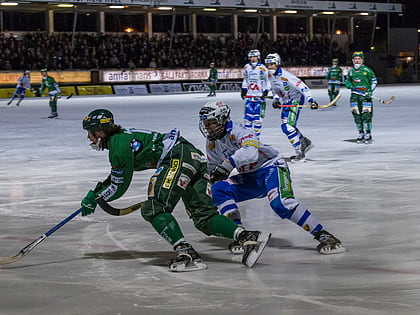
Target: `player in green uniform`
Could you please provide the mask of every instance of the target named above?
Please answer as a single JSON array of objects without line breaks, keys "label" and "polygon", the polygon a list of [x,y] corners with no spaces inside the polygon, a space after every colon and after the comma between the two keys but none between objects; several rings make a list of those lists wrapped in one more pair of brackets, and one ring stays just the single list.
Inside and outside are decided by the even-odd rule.
[{"label": "player in green uniform", "polygon": [[42,95],[43,94],[45,89],[48,89],[49,99],[50,97],[49,104],[50,107],[51,111],[50,117],[49,115],[48,118],[54,118],[58,116],[57,109],[57,100],[62,97],[61,96],[61,91],[58,84],[53,77],[49,76],[47,70],[48,69],[41,69],[40,71],[42,76],[42,80],[40,90],[40,95]]},{"label": "player in green uniform", "polygon": [[350,105],[353,117],[359,133],[357,139],[358,144],[362,142],[369,143],[372,139],[371,133],[372,127],[373,106],[372,101],[372,94],[376,87],[377,83],[377,79],[373,70],[363,64],[364,59],[364,55],[362,51],[357,51],[352,54],[353,62],[353,66],[348,73],[346,83],[346,87],[351,90]]},{"label": "player in green uniform", "polygon": [[326,77],[326,80],[328,80],[328,91],[329,99],[330,101],[334,100],[337,95],[339,94],[340,86],[340,85],[344,83],[344,80],[342,68],[338,66],[338,59],[332,59],[332,65],[328,70]]},{"label": "player in green uniform", "polygon": [[208,97],[216,96],[216,90],[218,77],[218,73],[214,63],[211,63],[210,65],[210,69],[209,76],[207,80],[209,82],[209,86],[210,92],[208,95]]},{"label": "player in green uniform", "polygon": [[123,129],[120,125],[114,124],[113,113],[104,109],[99,109],[91,112],[83,119],[83,127],[88,133],[88,137],[93,148],[99,150],[109,149],[109,159],[111,166],[111,173],[103,182],[99,182],[95,189],[89,191],[81,203],[82,207],[82,215],[88,215],[94,212],[97,204],[96,198],[101,197],[106,201],[116,200],[124,194],[130,185],[134,172],[149,169],[156,169],[149,182],[148,191],[148,199],[142,204],[141,213],[144,219],[152,224],[153,228],[168,242],[172,245],[177,255],[169,264],[170,271],[193,271],[207,268],[200,256],[189,243],[185,241],[184,236],[177,222],[172,213],[178,201],[182,198],[188,215],[197,229],[207,235],[221,236],[233,240],[238,240],[244,247],[245,251],[242,261],[245,265],[251,267],[256,263],[269,239],[271,234],[257,231],[248,231],[236,225],[233,221],[218,213],[212,202],[206,156],[189,142],[180,135],[178,130],[174,129],[165,134],[153,131],[132,129]]}]

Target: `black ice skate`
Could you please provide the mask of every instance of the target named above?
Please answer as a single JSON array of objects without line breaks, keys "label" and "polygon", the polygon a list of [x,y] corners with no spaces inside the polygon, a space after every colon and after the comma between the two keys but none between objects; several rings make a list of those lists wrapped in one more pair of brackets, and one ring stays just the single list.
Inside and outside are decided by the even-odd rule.
[{"label": "black ice skate", "polygon": [[365,135],[366,134],[362,131],[361,131],[356,139],[357,143],[363,143]]},{"label": "black ice skate", "polygon": [[54,112],[50,114],[47,118],[51,118],[50,119],[58,117],[58,113],[56,112]]},{"label": "black ice skate", "polygon": [[169,266],[170,271],[175,272],[184,272],[202,270],[207,269],[207,265],[203,263],[201,257],[193,248],[191,244],[184,242],[182,242],[174,248],[177,253],[176,257],[170,261]]},{"label": "black ice skate", "polygon": [[340,253],[344,252],[347,250],[342,246],[341,241],[336,238],[331,234],[324,230],[320,230],[322,231],[319,231],[314,234],[314,238],[320,242],[320,243],[317,247],[318,252],[325,255]]},{"label": "black ice skate", "polygon": [[271,236],[271,233],[262,232],[258,231],[251,231],[243,230],[239,235],[238,240],[242,245],[244,252],[242,259],[242,263],[247,266],[251,268],[256,264],[261,255],[269,241]]},{"label": "black ice skate", "polygon": [[228,246],[229,251],[233,254],[237,255],[242,254],[244,254],[244,250],[240,242],[235,240],[236,241],[232,241]]},{"label": "black ice skate", "polygon": [[301,150],[306,156],[306,153],[314,147],[314,146],[311,141],[311,140],[305,137],[304,136],[301,140]]},{"label": "black ice skate", "polygon": [[295,152],[296,154],[290,157],[290,161],[292,162],[296,162],[301,161],[305,162],[305,153],[303,152],[299,149],[295,149]]},{"label": "black ice skate", "polygon": [[372,137],[370,132],[367,132],[364,136],[364,142],[365,144],[369,144],[372,143]]},{"label": "black ice skate", "polygon": [[10,100],[7,104],[8,107],[12,102],[14,100]]}]

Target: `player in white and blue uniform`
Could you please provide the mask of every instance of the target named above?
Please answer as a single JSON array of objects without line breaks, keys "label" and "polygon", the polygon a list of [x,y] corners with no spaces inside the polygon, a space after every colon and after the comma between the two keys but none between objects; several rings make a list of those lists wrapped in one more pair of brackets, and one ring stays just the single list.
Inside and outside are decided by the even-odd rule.
[{"label": "player in white and blue uniform", "polygon": [[[296,224],[314,236],[320,243],[317,248],[320,253],[329,254],[346,251],[340,241],[331,234],[325,231],[323,227],[307,208],[300,203],[294,196],[289,168],[282,155],[272,147],[262,144],[252,130],[230,120],[230,109],[224,102],[215,100],[207,103],[200,109],[200,130],[207,139],[206,149],[210,179],[213,184],[211,189],[213,201],[219,212],[235,221],[238,225],[242,225],[241,217],[237,203],[251,199],[267,197],[274,212],[283,219],[288,219]],[[234,253],[240,253],[240,245],[234,242],[228,248]],[[233,169],[237,170],[239,174],[228,177]]]},{"label": "player in white and blue uniform", "polygon": [[273,108],[281,108],[281,129],[292,145],[295,151],[295,155],[290,158],[293,161],[304,159],[306,154],[313,146],[311,141],[303,135],[297,127],[298,120],[301,112],[299,105],[303,105],[306,101],[310,104],[312,109],[317,109],[318,105],[314,100],[310,89],[304,82],[293,74],[280,67],[281,59],[277,53],[271,53],[265,59],[265,63],[269,70],[269,78],[271,83],[271,87],[273,95]]},{"label": "player in white and blue uniform", "polygon": [[26,94],[26,89],[31,89],[30,78],[30,71],[26,69],[23,73],[23,75],[19,77],[17,82],[16,89],[13,95],[11,100],[6,104],[9,105],[13,102],[13,100],[19,96],[21,96],[16,104],[18,106],[24,98]]},{"label": "player in white and blue uniform", "polygon": [[271,88],[270,82],[268,79],[268,69],[259,61],[261,56],[260,52],[257,50],[251,50],[248,55],[250,62],[244,66],[244,78],[242,84],[241,96],[244,100],[246,97],[245,108],[244,123],[247,128],[253,129],[257,136],[259,136],[262,128],[262,118],[264,118],[265,110],[265,98]]}]

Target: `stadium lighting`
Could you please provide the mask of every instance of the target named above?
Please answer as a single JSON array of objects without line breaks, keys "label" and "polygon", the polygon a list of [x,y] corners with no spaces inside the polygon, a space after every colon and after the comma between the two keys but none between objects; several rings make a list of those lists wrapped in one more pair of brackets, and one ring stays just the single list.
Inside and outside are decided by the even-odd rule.
[{"label": "stadium lighting", "polygon": [[290,14],[297,14],[297,11],[295,10],[285,10],[287,11],[283,11],[283,13]]},{"label": "stadium lighting", "polygon": [[1,5],[4,6],[16,6],[19,4],[15,2],[2,2]]},{"label": "stadium lighting", "polygon": [[336,30],[335,33],[337,35],[341,35],[342,33],[342,31],[340,30]]},{"label": "stadium lighting", "polygon": [[125,28],[127,29],[124,29],[125,32],[130,33],[134,32],[134,29],[129,27]]},{"label": "stadium lighting", "polygon": [[58,4],[57,7],[67,8],[71,8],[74,7],[74,4]]},{"label": "stadium lighting", "polygon": [[249,13],[255,13],[259,11],[256,9],[245,9],[244,12]]},{"label": "stadium lighting", "polygon": [[165,7],[164,6],[156,8],[159,10],[168,11],[174,9],[171,7]]},{"label": "stadium lighting", "polygon": [[112,5],[108,7],[111,9],[122,9],[126,7],[124,6],[116,5]]},{"label": "stadium lighting", "polygon": [[204,8],[203,11],[212,12],[217,11],[217,9],[215,8]]},{"label": "stadium lighting", "polygon": [[364,16],[368,16],[370,14],[367,12],[361,12],[360,15]]},{"label": "stadium lighting", "polygon": [[324,11],[322,12],[321,13],[321,14],[326,15],[333,15],[336,13],[332,11]]}]

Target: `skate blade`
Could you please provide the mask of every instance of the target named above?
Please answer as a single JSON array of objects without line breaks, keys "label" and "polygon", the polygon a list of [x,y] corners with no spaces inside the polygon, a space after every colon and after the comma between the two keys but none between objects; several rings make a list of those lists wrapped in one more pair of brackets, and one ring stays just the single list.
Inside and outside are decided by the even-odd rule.
[{"label": "skate blade", "polygon": [[328,255],[342,253],[347,251],[345,247],[343,247],[340,243],[340,245],[333,248],[330,247],[332,246],[325,246],[319,250],[319,253],[324,255]]},{"label": "skate blade", "polygon": [[305,154],[309,151],[314,147],[314,144],[312,144],[308,146],[304,151]]},{"label": "skate blade", "polygon": [[208,268],[206,264],[201,261],[194,261],[186,265],[187,264],[182,263],[174,263],[169,266],[170,271],[175,272],[186,272],[195,271],[204,270]]},{"label": "skate blade", "polygon": [[[246,242],[244,243],[244,247],[248,245],[251,246],[255,246],[256,248],[257,249],[252,249],[250,253],[246,256],[248,257],[243,257],[242,262],[242,263],[250,268],[251,268],[255,265],[262,254],[269,241],[271,237],[271,233],[269,233],[261,232],[261,233],[258,238],[257,242]],[[253,243],[258,243],[256,244],[251,244]]]},{"label": "skate blade", "polygon": [[231,253],[235,255],[240,255],[244,254],[244,250],[242,246],[233,246],[228,248]]}]

